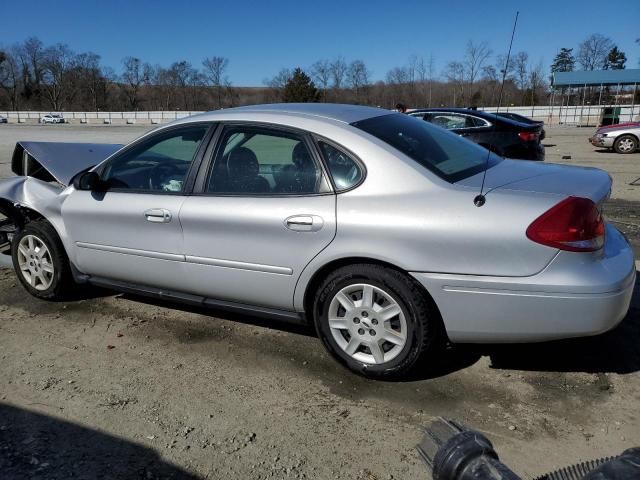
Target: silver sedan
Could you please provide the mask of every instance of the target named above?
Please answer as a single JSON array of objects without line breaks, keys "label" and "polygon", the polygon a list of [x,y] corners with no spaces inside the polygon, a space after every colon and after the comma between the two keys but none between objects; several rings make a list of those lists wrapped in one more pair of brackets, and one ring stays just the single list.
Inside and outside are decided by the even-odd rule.
[{"label": "silver sedan", "polygon": [[0,208],[6,218],[0,226],[0,249],[11,254],[18,279],[32,295],[44,299],[66,298],[83,283],[167,298],[171,300],[312,324],[329,352],[350,369],[376,379],[403,375],[427,358],[437,361],[438,347],[447,342],[529,342],[597,334],[615,327],[628,311],[635,278],[634,254],[622,234],[604,221],[600,209],[610,192],[611,178],[601,170],[502,159],[473,143],[437,127],[402,114],[367,107],[321,104],[287,104],[237,108],[185,118],[157,129],[126,146],[19,142],[11,163],[17,176],[0,182]]},{"label": "silver sedan", "polygon": [[640,123],[636,122],[599,127],[593,136],[589,138],[589,142],[594,146],[604,148],[612,149],[616,152],[622,154],[628,154],[636,152],[640,147]]}]

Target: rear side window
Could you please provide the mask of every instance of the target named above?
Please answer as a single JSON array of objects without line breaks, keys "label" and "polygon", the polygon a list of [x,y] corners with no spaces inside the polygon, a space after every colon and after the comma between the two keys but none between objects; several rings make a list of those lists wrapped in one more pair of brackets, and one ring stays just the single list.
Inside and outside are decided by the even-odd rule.
[{"label": "rear side window", "polygon": [[319,145],[337,191],[343,191],[351,188],[359,183],[363,177],[363,172],[357,162],[346,153],[330,144],[323,141],[318,141]]},{"label": "rear side window", "polygon": [[402,114],[390,114],[371,118],[351,124],[376,137],[399,151],[442,178],[452,183],[471,176],[484,170],[485,166],[490,167],[501,161],[499,157],[476,144],[444,130],[434,127],[428,122],[418,120]]},{"label": "rear side window", "polygon": [[316,163],[303,138],[296,134],[248,126],[226,127],[221,143],[222,147],[218,152],[208,183],[207,192],[214,193],[244,195],[294,195],[324,193],[329,190],[320,168]]}]

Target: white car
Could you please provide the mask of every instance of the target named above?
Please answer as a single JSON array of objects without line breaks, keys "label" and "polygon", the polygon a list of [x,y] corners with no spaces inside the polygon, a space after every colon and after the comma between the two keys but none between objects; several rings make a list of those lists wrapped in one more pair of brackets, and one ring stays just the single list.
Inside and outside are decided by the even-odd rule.
[{"label": "white car", "polygon": [[39,119],[40,123],[49,123],[53,124],[58,123],[65,123],[65,121],[62,115],[58,114],[45,114]]}]

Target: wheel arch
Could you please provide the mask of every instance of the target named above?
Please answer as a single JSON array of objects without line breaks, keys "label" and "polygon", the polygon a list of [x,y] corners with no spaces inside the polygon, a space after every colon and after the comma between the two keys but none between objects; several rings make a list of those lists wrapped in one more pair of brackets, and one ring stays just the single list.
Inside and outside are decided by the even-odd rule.
[{"label": "wheel arch", "polygon": [[315,271],[304,287],[304,291],[302,303],[306,319],[309,323],[313,323],[313,304],[316,292],[323,281],[329,274],[337,269],[350,265],[363,264],[377,265],[394,270],[411,278],[424,294],[432,309],[440,318],[442,323],[442,315],[433,297],[423,285],[412,277],[407,271],[389,262],[369,257],[361,256],[350,256],[348,257],[336,258],[324,264]]},{"label": "wheel arch", "polygon": [[53,222],[40,212],[30,206],[27,206],[9,199],[0,197],[0,216],[4,216],[10,221],[9,225],[13,227],[13,230],[8,233],[14,234],[22,230],[27,223],[40,220],[45,221],[52,227],[64,245],[67,256],[69,252],[64,243],[63,238],[56,222]]},{"label": "wheel arch", "polygon": [[614,144],[620,139],[627,136],[632,137],[633,137],[638,144],[639,147],[640,145],[640,137],[637,135],[633,133],[625,133],[616,137],[614,141]]}]

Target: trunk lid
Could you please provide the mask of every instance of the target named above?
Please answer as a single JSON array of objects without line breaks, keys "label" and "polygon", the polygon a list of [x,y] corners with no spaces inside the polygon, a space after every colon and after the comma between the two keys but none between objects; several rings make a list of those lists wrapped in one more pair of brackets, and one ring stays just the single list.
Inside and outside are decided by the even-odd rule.
[{"label": "trunk lid", "polygon": [[[490,195],[492,191],[501,190],[513,190],[547,194],[554,194],[560,197],[576,196],[590,199],[599,206],[607,200],[611,192],[612,180],[608,173],[597,168],[569,166],[555,164],[506,159],[487,170],[484,186],[485,195]],[[482,182],[483,172],[458,182],[459,185],[480,189]]]}]

